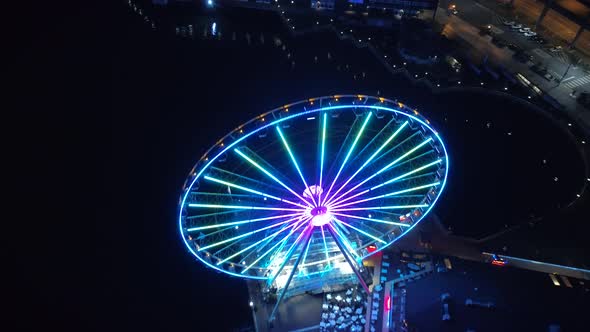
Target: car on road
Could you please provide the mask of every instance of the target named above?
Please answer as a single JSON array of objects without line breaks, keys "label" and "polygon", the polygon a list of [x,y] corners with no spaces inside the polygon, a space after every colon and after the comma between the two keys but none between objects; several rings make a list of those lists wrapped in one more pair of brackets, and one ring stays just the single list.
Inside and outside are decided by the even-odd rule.
[{"label": "car on road", "polygon": [[507,262],[502,258],[500,257],[496,254],[492,254],[491,257],[491,264],[493,265],[502,266],[506,265]]},{"label": "car on road", "polygon": [[472,299],[468,298],[465,302],[465,305],[471,307],[478,307],[490,309],[494,309],[495,308],[495,304],[492,302],[488,302],[476,301]]},{"label": "car on road", "polygon": [[522,63],[526,63],[530,61],[534,60],[534,57],[531,55],[521,50],[514,52],[513,56],[516,60]]},{"label": "car on road", "polygon": [[451,298],[449,293],[445,293],[441,295],[442,310],[441,315],[441,319],[444,321],[449,321],[451,320],[450,309],[449,307]]}]

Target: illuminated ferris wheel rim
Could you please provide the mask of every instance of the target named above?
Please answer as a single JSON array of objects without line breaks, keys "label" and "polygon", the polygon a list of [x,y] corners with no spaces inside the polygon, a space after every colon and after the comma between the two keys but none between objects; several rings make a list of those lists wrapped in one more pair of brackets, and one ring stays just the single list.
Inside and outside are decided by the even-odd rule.
[{"label": "illuminated ferris wheel rim", "polygon": [[[436,196],[428,206],[425,212],[420,214],[418,219],[396,238],[382,246],[376,251],[370,252],[359,259],[364,259],[389,246],[404,236],[424,218],[434,206],[445,188],[448,172],[448,154],[445,146],[437,131],[429,125],[429,121],[423,117],[416,111],[399,102],[383,98],[363,95],[337,95],[335,96],[326,96],[304,100],[277,108],[260,115],[236,128],[221,139],[203,155],[191,171],[183,187],[183,193],[180,199],[178,220],[180,232],[184,242],[190,252],[206,265],[218,271],[242,278],[265,280],[269,277],[246,275],[232,272],[209,262],[203,258],[187,240],[187,235],[183,227],[183,215],[188,207],[186,202],[193,187],[203,174],[220,156],[234,148],[238,144],[250,137],[267,129],[287,121],[303,116],[317,113],[349,109],[363,109],[396,113],[407,117],[417,122],[428,129],[442,148],[444,153],[444,176],[437,191]],[[295,109],[299,106],[303,106],[303,109],[297,112],[292,112],[287,116],[281,117],[264,125],[260,125],[245,134],[243,129],[262,120],[278,111],[287,112],[291,109]],[[311,212],[319,206],[310,206],[306,211],[315,220],[316,214]],[[325,225],[325,220],[318,220],[316,225],[312,220],[314,226]],[[233,138],[231,134],[242,133],[238,139]],[[223,143],[229,139],[235,140],[226,146]],[[362,104],[355,104],[356,100],[365,102]],[[344,104],[339,100],[350,100]],[[375,103],[371,105],[366,105],[370,101]],[[200,167],[198,174],[195,170]]]}]

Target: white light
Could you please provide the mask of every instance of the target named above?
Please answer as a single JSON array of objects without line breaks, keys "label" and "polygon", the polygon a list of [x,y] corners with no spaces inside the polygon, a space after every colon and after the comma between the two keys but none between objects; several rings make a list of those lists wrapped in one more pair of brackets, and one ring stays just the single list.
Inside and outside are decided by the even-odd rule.
[{"label": "white light", "polygon": [[238,229],[240,227],[236,225],[235,228],[236,229]]},{"label": "white light", "polygon": [[508,90],[508,88],[506,87],[504,87],[504,90]]},{"label": "white light", "polygon": [[254,305],[253,301],[250,301],[249,304],[250,307],[253,307]]},{"label": "white light", "polygon": [[567,125],[571,127],[573,125],[571,123],[567,123],[569,124]]},{"label": "white light", "polygon": [[322,214],[321,214],[314,216],[311,220],[312,225],[317,226],[322,226],[330,222],[332,218],[332,215],[329,213],[324,213]]},{"label": "white light", "polygon": [[207,5],[209,6],[213,6],[213,0],[207,0]]}]

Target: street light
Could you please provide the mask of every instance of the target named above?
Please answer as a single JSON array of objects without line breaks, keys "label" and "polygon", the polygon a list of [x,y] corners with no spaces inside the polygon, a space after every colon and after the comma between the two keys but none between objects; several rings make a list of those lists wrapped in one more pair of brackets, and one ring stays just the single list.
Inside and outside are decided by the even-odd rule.
[{"label": "street light", "polygon": [[253,301],[251,301],[250,300],[249,305],[251,308],[255,306],[254,305]]}]

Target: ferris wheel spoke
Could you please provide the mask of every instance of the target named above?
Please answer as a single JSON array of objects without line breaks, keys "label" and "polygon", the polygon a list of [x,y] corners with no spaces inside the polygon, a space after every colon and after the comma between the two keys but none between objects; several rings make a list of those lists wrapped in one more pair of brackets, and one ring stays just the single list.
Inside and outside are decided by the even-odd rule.
[{"label": "ferris wheel spoke", "polygon": [[270,188],[277,191],[283,191],[284,188],[275,185],[271,183],[269,183],[255,179],[239,174],[223,169],[216,167],[211,167],[212,170],[232,176],[238,179],[244,180],[245,182],[249,182],[254,183],[267,188]]},{"label": "ferris wheel spoke", "polygon": [[311,243],[311,238],[313,235],[313,229],[311,232],[310,239],[308,242],[307,240],[305,247],[303,255],[303,259],[301,262],[301,263],[300,267],[304,267],[305,265],[306,258],[308,254],[309,248]]},{"label": "ferris wheel spoke", "polygon": [[339,218],[334,218],[335,221],[349,228],[354,230],[359,233],[364,235],[369,238],[373,240],[381,243],[386,244],[387,242],[358,228],[351,225],[343,221],[338,219]]},{"label": "ferris wheel spoke", "polygon": [[252,235],[268,229],[274,228],[293,221],[297,219],[299,217],[297,217],[283,221],[261,228],[257,229],[258,230],[248,232],[235,237],[230,238],[219,242],[208,245],[204,247],[201,247],[197,250],[200,251],[205,250],[214,247],[233,241]]},{"label": "ferris wheel spoke", "polygon": [[374,162],[376,162],[383,158],[387,156],[391,153],[395,151],[400,147],[403,146],[409,141],[419,135],[421,134],[418,130],[395,145],[380,156],[377,157]]},{"label": "ferris wheel spoke", "polygon": [[286,218],[288,217],[301,215],[300,211],[299,213],[293,213],[273,216],[260,218],[250,219],[238,221],[219,224],[203,226],[190,228],[187,229],[188,232],[203,230],[216,228],[229,226],[233,226],[245,224],[254,222],[271,220],[278,219]]},{"label": "ferris wheel spoke", "polygon": [[[211,255],[218,257],[220,253],[228,249],[245,240],[249,238],[247,237],[243,237],[234,241],[230,241],[230,243],[219,249]],[[291,224],[287,223],[282,225],[280,229],[283,229],[289,226]],[[231,228],[230,226],[228,229]]]},{"label": "ferris wheel spoke", "polygon": [[330,208],[341,208],[347,206],[358,204],[374,200],[397,196],[404,193],[415,191],[423,189],[432,187],[440,184],[440,182],[435,182],[433,183],[402,190],[386,194],[375,196],[360,200],[343,204],[339,204],[339,202],[335,202],[334,205],[329,205]]},{"label": "ferris wheel spoke", "polygon": [[430,136],[429,138],[425,140],[421,143],[416,146],[381,169],[364,180],[360,182],[342,194],[337,198],[333,200],[340,200],[348,194],[369,181],[377,176],[382,173],[386,171],[395,165],[432,140]]},{"label": "ferris wheel spoke", "polygon": [[365,151],[370,149],[375,141],[386,133],[387,129],[392,127],[393,126],[391,125],[396,123],[396,119],[392,117],[390,121],[375,135],[373,137],[353,158],[352,161],[353,162],[359,159],[360,156],[363,156]]},{"label": "ferris wheel spoke", "polygon": [[324,196],[328,199],[330,197],[330,193],[334,186],[347,162],[350,157],[351,154],[354,150],[358,141],[362,135],[367,124],[371,117],[372,113],[373,112],[369,112],[366,116],[366,117],[359,131],[356,136],[345,157],[345,158],[342,163],[327,192]]},{"label": "ferris wheel spoke", "polygon": [[[218,266],[227,261],[253,248],[265,241],[271,239],[272,239],[286,230],[293,227],[297,225],[298,224],[294,223],[282,228],[276,232],[258,241],[257,241],[243,249],[225,258],[217,263]],[[299,219],[301,218],[300,216]]]},{"label": "ferris wheel spoke", "polygon": [[[322,124],[321,139],[320,160],[319,184],[319,187],[322,188],[323,177],[324,161],[325,153],[326,133],[327,117],[327,113],[324,113],[322,119],[323,117]],[[318,205],[320,204],[320,200],[321,198],[320,194],[318,194]]]},{"label": "ferris wheel spoke", "polygon": [[304,177],[295,157],[286,139],[279,126],[276,126],[276,129],[289,155],[291,160],[297,171],[306,189],[310,194],[310,196],[314,206],[316,206],[316,203],[314,198]]},{"label": "ferris wheel spoke", "polygon": [[330,265],[331,265],[329,254],[329,253],[325,236],[323,225],[320,226],[321,230],[324,247],[326,259],[327,264]]},{"label": "ferris wheel spoke", "polygon": [[353,219],[370,221],[378,223],[386,224],[391,225],[405,227],[410,227],[410,225],[403,223],[384,220],[374,218],[370,218],[353,215],[341,213],[334,212],[333,215],[349,218]]},{"label": "ferris wheel spoke", "polygon": [[278,207],[272,207],[250,206],[228,205],[211,204],[207,204],[191,203],[187,206],[195,208],[201,208],[224,209],[228,209],[251,210],[258,210],[281,211],[293,211],[302,212],[306,209],[301,209]]},{"label": "ferris wheel spoke", "polygon": [[342,224],[336,223],[328,223],[327,225],[331,226],[334,229],[335,233],[340,239],[349,252],[350,253],[357,257],[361,257],[356,253],[356,251],[352,246],[348,240],[347,236],[341,233],[341,230],[345,230],[347,231],[343,226]]},{"label": "ferris wheel spoke", "polygon": [[208,176],[203,177],[207,180],[211,181],[231,187],[243,190],[249,192],[278,201],[287,203],[296,206],[306,209],[307,207],[301,204],[284,199],[271,195],[252,189],[232,183],[218,179]]},{"label": "ferris wheel spoke", "polygon": [[188,216],[185,218],[190,220],[193,219],[204,218],[209,217],[213,217],[222,215],[235,213],[240,211],[242,210],[236,209],[235,210],[223,211],[211,213],[203,214]]},{"label": "ferris wheel spoke", "polygon": [[428,204],[417,204],[413,205],[405,205],[383,206],[379,206],[367,207],[355,208],[333,209],[330,211],[336,212],[357,211],[378,210],[404,209],[409,208],[415,208],[428,207]]},{"label": "ferris wheel spoke", "polygon": [[394,178],[380,184],[371,188],[371,190],[374,190],[381,187],[400,180],[405,178],[410,175],[414,174],[423,170],[427,168],[441,163],[443,159],[439,159],[435,161],[427,164],[423,166],[417,168],[411,171]]},{"label": "ferris wheel spoke", "polygon": [[263,167],[255,161],[237,149],[234,149],[235,152],[250,163],[276,182],[297,197],[302,201],[306,203],[309,207],[313,207],[314,206],[310,203],[304,198],[298,194],[292,189],[286,185]]},{"label": "ferris wheel spoke", "polygon": [[408,125],[408,121],[405,121],[376,151],[361,165],[356,172],[352,174],[352,176],[348,178],[342,186],[341,185],[337,191],[324,203],[328,206],[335,196],[343,189],[371,162],[390,142]]},{"label": "ferris wheel spoke", "polygon": [[286,242],[292,234],[293,234],[298,230],[304,225],[305,225],[305,221],[309,220],[311,218],[308,217],[304,218],[295,224],[296,226],[293,228],[291,230],[285,237],[275,244],[244,269],[241,273],[242,274],[244,273],[261,260],[274,250],[276,248]]},{"label": "ferris wheel spoke", "polygon": [[337,245],[345,259],[348,263],[357,277],[361,285],[367,294],[371,294],[362,276],[358,270],[353,259],[352,258],[344,245],[340,242],[343,238],[339,238],[337,229],[331,224],[333,223],[328,223],[328,230],[334,239],[334,241]]},{"label": "ferris wheel spoke", "polygon": [[[276,279],[290,259],[295,250],[298,246],[300,243],[300,241],[305,234],[307,229],[314,226],[311,225],[311,224],[307,224],[310,225],[306,227],[300,234],[288,250],[285,255],[283,259],[283,261],[280,265],[277,271],[269,281],[268,284],[269,286],[273,284]],[[276,255],[273,259],[273,261],[277,258]]]}]

